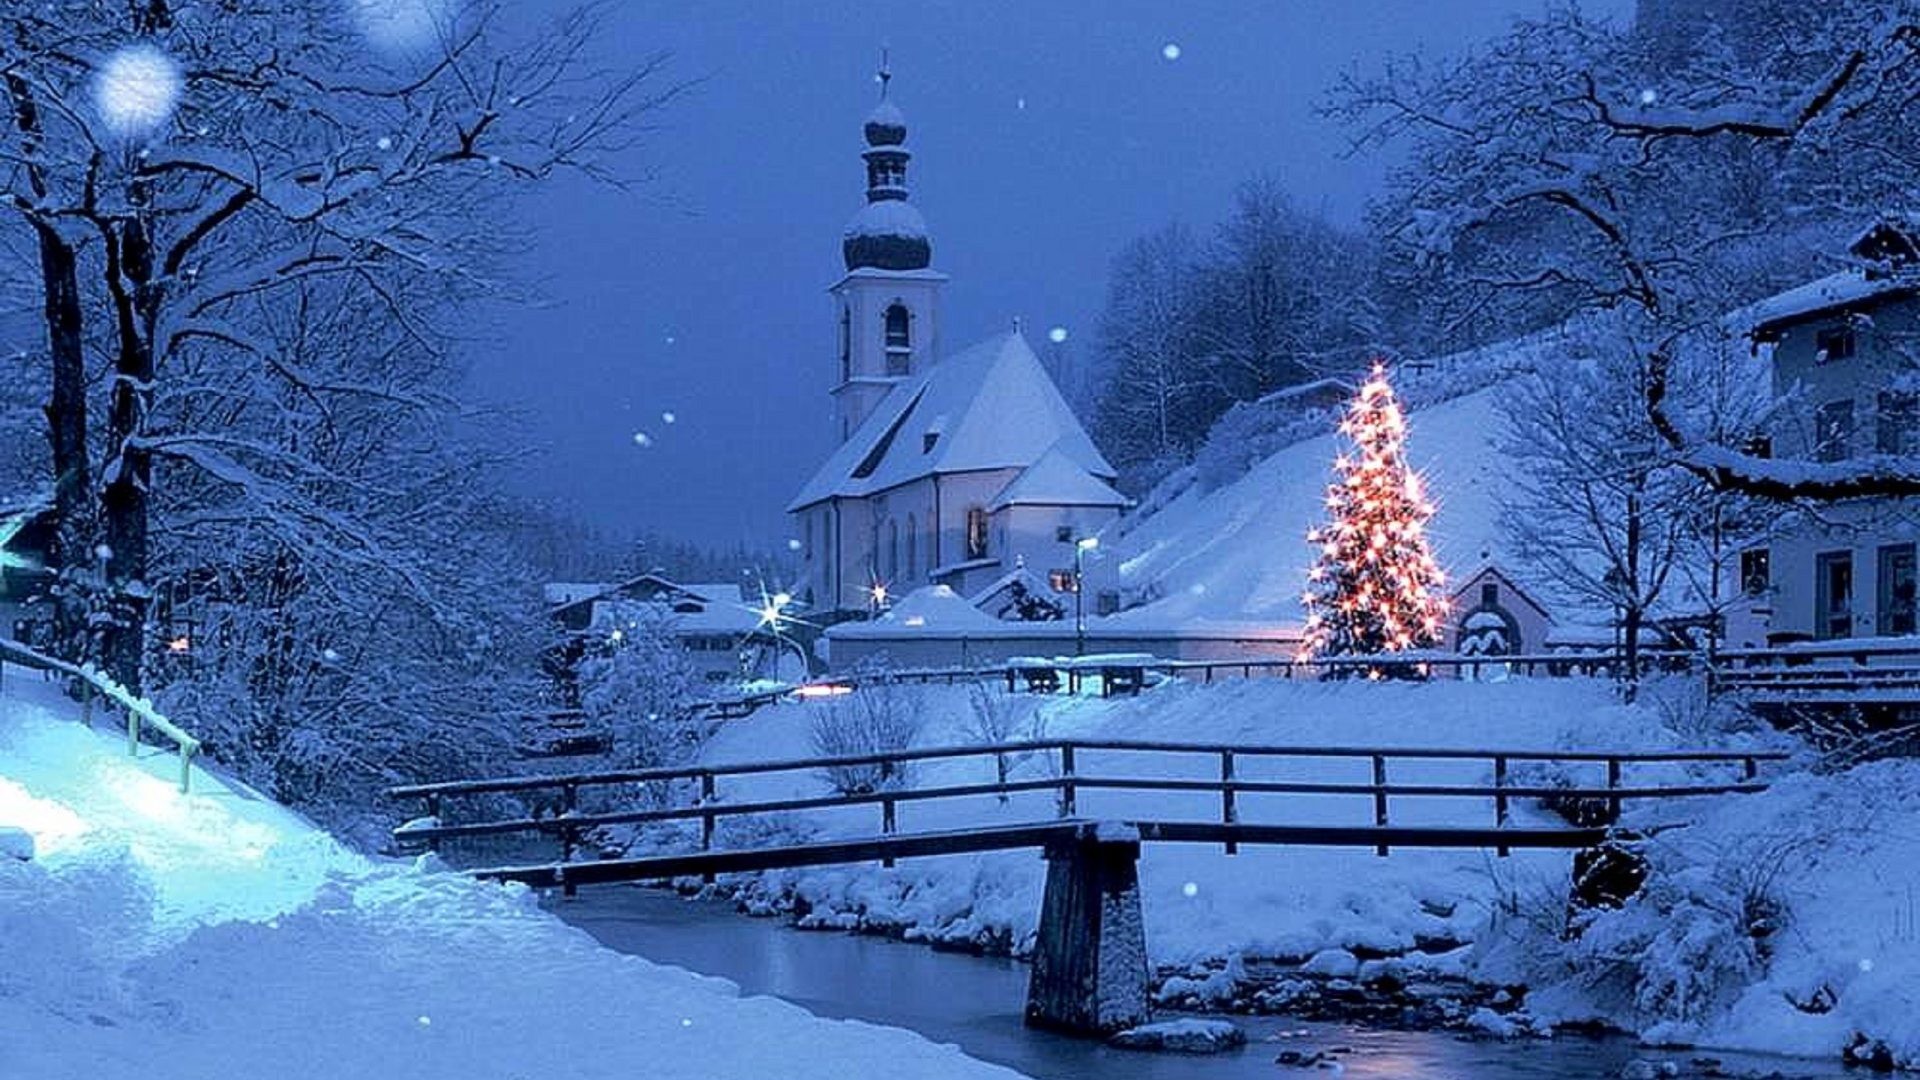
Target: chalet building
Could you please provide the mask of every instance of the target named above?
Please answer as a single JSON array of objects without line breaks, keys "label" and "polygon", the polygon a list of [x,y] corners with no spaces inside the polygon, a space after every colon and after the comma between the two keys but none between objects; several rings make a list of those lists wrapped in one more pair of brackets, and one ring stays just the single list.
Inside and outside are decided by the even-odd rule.
[{"label": "chalet building", "polygon": [[563,686],[563,696],[570,696],[574,666],[593,649],[614,648],[629,634],[661,628],[683,647],[707,681],[724,682],[805,673],[804,664],[796,659],[794,643],[777,638],[762,621],[759,606],[748,601],[737,583],[681,585],[651,572],[616,584],[553,583],[544,587],[550,616],[566,633],[566,640],[548,660],[549,673]]},{"label": "chalet building", "polygon": [[797,596],[821,617],[871,611],[879,602],[934,584],[971,598],[1024,566],[1058,591],[1071,592],[1075,545],[1115,521],[1127,501],[1110,486],[1115,476],[1017,328],[951,354],[944,347],[940,302],[946,276],[932,269],[932,244],[922,216],[907,198],[907,122],[887,95],[882,72],[882,101],[865,122],[867,201],[847,226],[841,247],[847,274],[831,288],[838,330],[837,377],[831,390],[839,445],[788,506],[803,546],[805,577]]},{"label": "chalet building", "polygon": [[[1765,448],[1783,458],[1838,463],[1879,455],[1920,455],[1920,241],[1920,217],[1886,217],[1860,235],[1849,248],[1856,265],[1768,299],[1741,313],[1756,346],[1770,351],[1773,392],[1783,404]],[[1910,500],[1866,499],[1832,507],[1802,520],[1767,545],[1742,553],[1738,585],[1763,599],[1768,609],[1769,642],[1915,635],[1916,541],[1920,536],[1920,506]]]},{"label": "chalet building", "polygon": [[1547,653],[1555,625],[1549,610],[1495,565],[1485,564],[1465,577],[1450,599],[1449,608],[1453,621],[1450,633],[1452,648],[1461,654],[1480,656],[1508,656]]}]

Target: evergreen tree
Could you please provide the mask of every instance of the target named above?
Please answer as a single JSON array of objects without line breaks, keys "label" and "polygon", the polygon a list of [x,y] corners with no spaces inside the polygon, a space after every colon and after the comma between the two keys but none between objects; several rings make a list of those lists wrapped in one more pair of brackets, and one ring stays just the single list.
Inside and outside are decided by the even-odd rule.
[{"label": "evergreen tree", "polygon": [[1406,423],[1382,365],[1378,362],[1339,426],[1341,432],[1354,442],[1353,452],[1335,458],[1336,480],[1327,488],[1328,523],[1308,535],[1320,552],[1302,599],[1308,613],[1302,658],[1376,654],[1438,645],[1445,601],[1441,592],[1442,576],[1423,531],[1435,510],[1405,458]]}]

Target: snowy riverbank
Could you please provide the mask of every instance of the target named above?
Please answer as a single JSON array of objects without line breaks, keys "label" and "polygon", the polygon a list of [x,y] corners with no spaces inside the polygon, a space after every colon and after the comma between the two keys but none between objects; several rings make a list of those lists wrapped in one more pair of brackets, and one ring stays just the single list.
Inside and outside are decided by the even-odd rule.
[{"label": "snowy riverbank", "polygon": [[38,850],[31,862],[0,855],[0,1076],[55,1080],[191,1080],[270,1073],[283,1080],[353,1077],[626,1078],[652,1074],[670,1060],[675,1078],[910,1076],[940,1078],[1014,1076],[908,1032],[817,1017],[775,998],[742,998],[733,984],[615,953],[543,912],[525,890],[480,885],[424,866],[363,860],[278,806],[202,772],[191,795],[182,797],[168,778],[171,758],[130,761],[114,737],[80,727],[51,688],[14,672],[0,701],[0,824],[25,828]]},{"label": "snowy riverbank", "polygon": [[[1285,992],[1312,991],[1391,970],[1415,980],[1525,986],[1477,1024],[1492,1032],[1543,1030],[1556,1023],[1602,1022],[1660,1041],[1837,1058],[1851,1045],[1920,1066],[1920,953],[1911,870],[1920,860],[1920,765],[1884,762],[1829,776],[1778,766],[1774,790],[1758,795],[1698,799],[1629,811],[1627,824],[1683,824],[1650,844],[1651,885],[1622,910],[1598,915],[1578,938],[1567,938],[1568,853],[1397,852],[1383,860],[1363,851],[1246,849],[1230,859],[1213,848],[1149,845],[1141,869],[1149,948],[1156,966],[1184,974],[1162,988],[1168,999],[1226,1004],[1287,983],[1286,968],[1304,963],[1309,977]],[[1780,747],[1780,737],[1751,730],[1729,732],[1670,687],[1641,708],[1620,707],[1602,682],[1519,680],[1496,684],[1300,684],[1274,680],[1199,686],[1175,682],[1132,701],[1020,696],[1025,733],[1204,742],[1647,750],[1679,746]],[[798,909],[808,926],[860,928],[956,946],[1025,952],[1036,926],[1043,865],[1031,852],[911,860],[890,871],[864,866],[773,872],[735,883],[749,907]],[[727,728],[707,750],[712,761],[805,755],[812,705],[784,705]],[[965,741],[969,705],[964,688],[915,690],[924,744]],[[1370,808],[1361,798],[1290,799],[1265,811],[1291,821],[1363,821]],[[902,811],[904,828],[936,827],[995,814],[1032,815],[1014,806],[918,804]],[[778,827],[809,835],[870,833],[871,820],[794,816]],[[1486,765],[1436,764],[1395,779],[1486,783]],[[1287,778],[1358,780],[1352,762],[1296,762]],[[915,783],[962,783],[985,763],[926,764]],[[1104,792],[1080,802],[1083,815],[1127,814],[1130,795]],[[1406,799],[1395,821],[1453,813]],[[1540,806],[1516,808],[1517,822],[1551,820]],[[1260,820],[1261,804],[1242,801],[1243,819]]]}]

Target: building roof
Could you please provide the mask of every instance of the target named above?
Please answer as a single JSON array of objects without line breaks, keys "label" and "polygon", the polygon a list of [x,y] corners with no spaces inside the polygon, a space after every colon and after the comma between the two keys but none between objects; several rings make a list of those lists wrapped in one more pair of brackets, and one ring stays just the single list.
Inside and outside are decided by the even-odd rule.
[{"label": "building roof", "polygon": [[790,513],[836,497],[863,497],[938,473],[1028,468],[1055,448],[1094,477],[1109,481],[1118,474],[1099,452],[1021,334],[1016,329],[935,362],[895,387],[835,452],[788,506]]},{"label": "building roof", "polygon": [[1459,583],[1451,593],[1451,608],[1455,613],[1469,611],[1478,607],[1478,599],[1467,595],[1485,578],[1496,578],[1515,596],[1530,607],[1549,624],[1555,623],[1552,612],[1495,562],[1485,561],[1472,571],[1459,579]]},{"label": "building roof", "polygon": [[1125,507],[1128,500],[1064,451],[1056,444],[1009,483],[990,503],[989,510],[996,511],[1013,505],[1115,507]]},{"label": "building roof", "polygon": [[1866,306],[1900,295],[1911,294],[1920,289],[1920,282],[1908,273],[1870,273],[1863,269],[1848,269],[1831,274],[1767,298],[1738,311],[1733,318],[1755,337],[1769,337],[1785,326],[1832,311]]}]

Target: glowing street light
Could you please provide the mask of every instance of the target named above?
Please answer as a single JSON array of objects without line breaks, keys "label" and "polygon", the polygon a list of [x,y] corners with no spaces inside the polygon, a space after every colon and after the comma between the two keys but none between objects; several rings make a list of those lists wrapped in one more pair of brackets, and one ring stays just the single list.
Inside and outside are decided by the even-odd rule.
[{"label": "glowing street light", "polygon": [[1074,542],[1074,579],[1076,646],[1076,656],[1084,655],[1086,627],[1084,614],[1083,585],[1083,562],[1085,553],[1097,549],[1099,545],[1098,536],[1089,536],[1080,538]]}]

